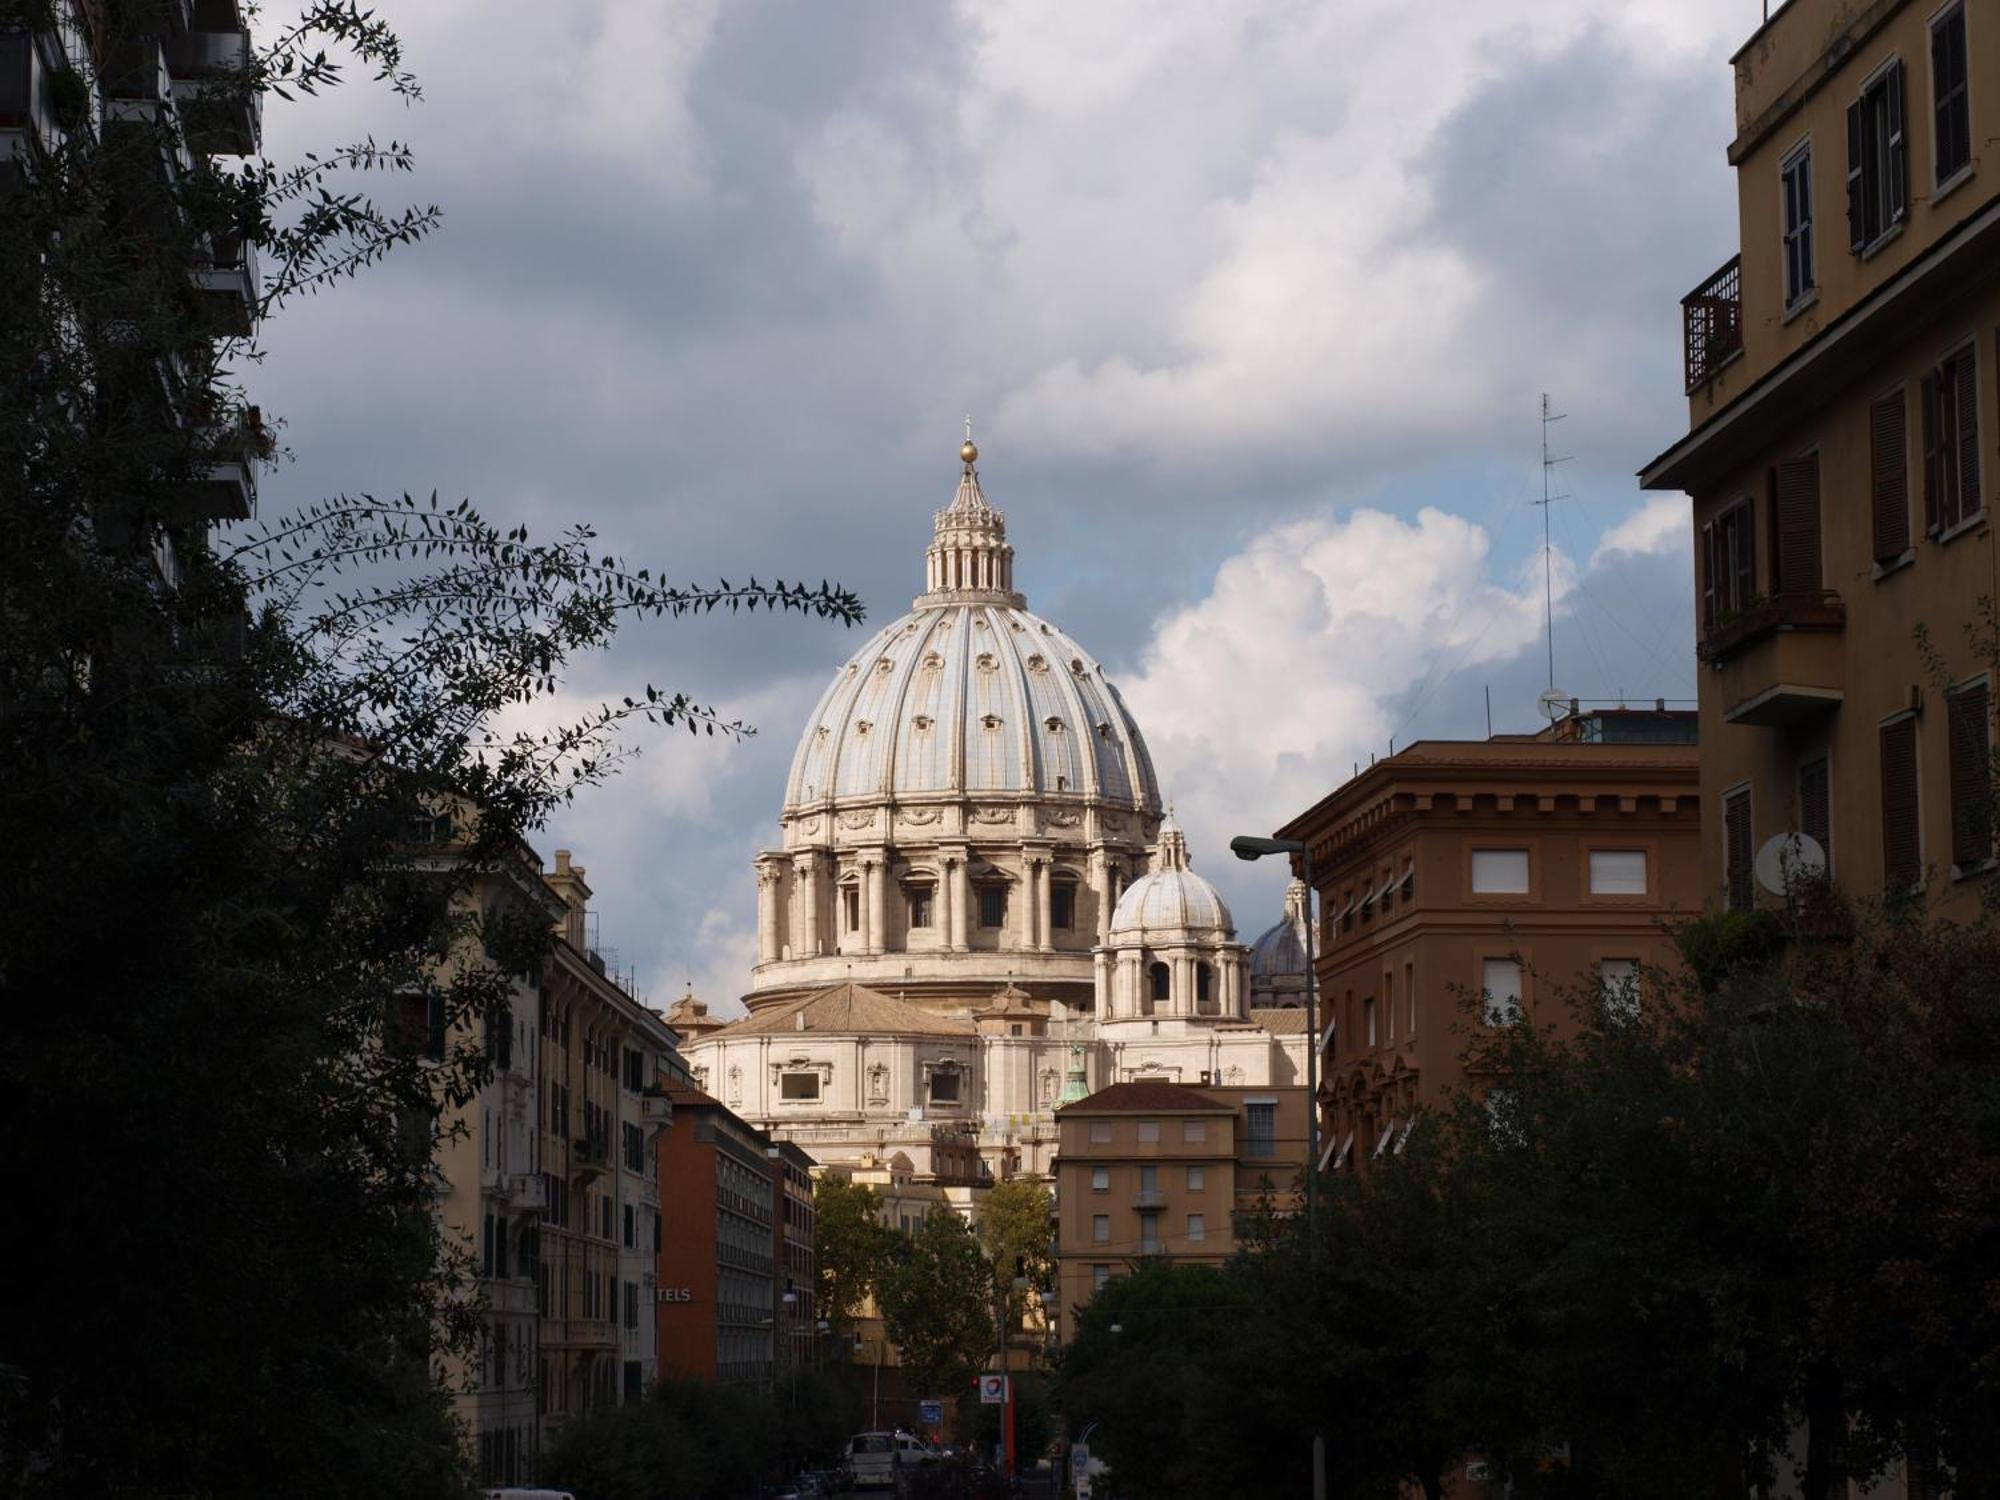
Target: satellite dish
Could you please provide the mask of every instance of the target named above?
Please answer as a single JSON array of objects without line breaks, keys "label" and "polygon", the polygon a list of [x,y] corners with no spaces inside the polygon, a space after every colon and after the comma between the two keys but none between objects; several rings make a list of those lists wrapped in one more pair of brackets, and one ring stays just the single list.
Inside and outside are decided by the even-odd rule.
[{"label": "satellite dish", "polygon": [[1540,694],[1537,700],[1538,711],[1553,724],[1567,715],[1570,700],[1569,695],[1558,689],[1551,687]]},{"label": "satellite dish", "polygon": [[1782,897],[1788,895],[1794,884],[1823,876],[1827,868],[1827,859],[1823,847],[1811,836],[1795,831],[1776,835],[1766,841],[1755,856],[1753,870],[1758,884],[1769,893]]}]

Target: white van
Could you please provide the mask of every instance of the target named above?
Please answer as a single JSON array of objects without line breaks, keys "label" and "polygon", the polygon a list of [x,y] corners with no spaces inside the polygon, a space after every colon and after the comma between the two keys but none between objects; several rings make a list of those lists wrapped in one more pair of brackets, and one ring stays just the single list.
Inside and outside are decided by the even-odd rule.
[{"label": "white van", "polygon": [[851,1437],[847,1451],[847,1466],[854,1488],[895,1488],[899,1458],[897,1434],[889,1432],[864,1432]]}]

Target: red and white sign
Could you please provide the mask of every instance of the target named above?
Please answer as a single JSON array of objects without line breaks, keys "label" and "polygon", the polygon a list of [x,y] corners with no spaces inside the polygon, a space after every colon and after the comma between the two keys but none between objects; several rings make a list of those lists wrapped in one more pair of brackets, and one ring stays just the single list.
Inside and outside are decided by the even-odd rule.
[{"label": "red and white sign", "polygon": [[980,1399],[982,1404],[1005,1404],[1008,1393],[1007,1387],[1008,1377],[1000,1374],[985,1374],[980,1376]]}]

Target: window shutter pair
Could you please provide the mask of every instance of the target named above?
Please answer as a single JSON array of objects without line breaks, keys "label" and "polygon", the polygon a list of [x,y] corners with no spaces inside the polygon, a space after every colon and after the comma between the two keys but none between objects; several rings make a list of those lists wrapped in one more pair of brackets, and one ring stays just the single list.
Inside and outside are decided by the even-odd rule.
[{"label": "window shutter pair", "polygon": [[1947,696],[1950,792],[1952,820],[1952,860],[1957,866],[1970,867],[1986,861],[1992,854],[1991,764],[1988,726],[1989,694],[1987,685],[1982,681]]},{"label": "window shutter pair", "polygon": [[1928,532],[1933,536],[1962,522],[1981,510],[1976,365],[1973,349],[1967,348],[1948,358],[1923,378],[1926,506]]},{"label": "window shutter pair", "polygon": [[1702,617],[1705,630],[1715,627],[1718,615],[1718,590],[1719,568],[1715,522],[1703,523],[1701,530],[1701,563]]},{"label": "window shutter pair", "polygon": [[1904,93],[1905,65],[1899,60],[1847,110],[1848,164],[1848,209],[1851,250],[1858,253],[1906,215],[1906,142],[1904,126]]},{"label": "window shutter pair", "polygon": [[1878,562],[1892,562],[1910,547],[1907,469],[1906,405],[1901,389],[1872,404],[1870,416],[1871,458],[1871,488],[1873,523],[1873,555]]},{"label": "window shutter pair", "polygon": [[1917,740],[1915,717],[1906,717],[1880,727],[1879,738],[1885,888],[1904,891],[1917,884],[1921,876],[1921,848],[1919,824]]},{"label": "window shutter pair", "polygon": [[1808,762],[1799,769],[1799,812],[1800,830],[1818,843],[1827,856],[1830,870],[1832,853],[1831,834],[1829,769],[1828,760],[1823,756]]},{"label": "window shutter pair", "polygon": [[1956,468],[1958,482],[1955,520],[1961,521],[1981,510],[1976,363],[1974,348],[1967,347],[1947,364],[1953,375],[1956,437],[1958,445]]},{"label": "window shutter pair", "polygon": [[1744,790],[1728,795],[1724,804],[1725,870],[1726,902],[1730,910],[1750,910],[1755,903],[1752,882],[1752,827],[1750,793]]},{"label": "window shutter pair", "polygon": [[1924,489],[1927,535],[1935,536],[1951,524],[1955,487],[1956,446],[1950,428],[1955,421],[1955,405],[1947,399],[1942,367],[1924,374],[1921,387],[1924,457]]},{"label": "window shutter pair", "polygon": [[1847,176],[1848,214],[1850,233],[1850,250],[1858,254],[1871,239],[1867,228],[1864,164],[1866,149],[1865,97],[1849,105],[1847,112],[1848,167]]},{"label": "window shutter pair", "polygon": [[1773,592],[1777,594],[1817,593],[1821,586],[1821,542],[1819,496],[1819,458],[1817,452],[1781,463],[1772,470],[1770,483],[1773,549]]}]

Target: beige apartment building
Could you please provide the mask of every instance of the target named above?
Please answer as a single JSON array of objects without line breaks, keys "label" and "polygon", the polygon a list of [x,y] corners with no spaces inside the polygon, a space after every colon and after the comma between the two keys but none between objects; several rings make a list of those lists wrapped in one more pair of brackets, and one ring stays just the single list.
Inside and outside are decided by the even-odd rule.
[{"label": "beige apartment building", "polygon": [[1420,741],[1368,768],[1279,831],[1310,846],[1320,914],[1316,970],[1319,977],[1321,1167],[1360,1171],[1371,1158],[1403,1149],[1419,1106],[1433,1105],[1464,1082],[1468,1028],[1518,1014],[1561,1025],[1571,999],[1599,995],[1614,1004],[1642,1003],[1641,971],[1674,959],[1670,925],[1703,909],[1696,715],[1663,707],[1574,712],[1537,735],[1499,735],[1483,741]]},{"label": "beige apartment building", "polygon": [[1306,1156],[1307,1105],[1304,1088],[1194,1088],[1151,1080],[1114,1084],[1058,1110],[1059,1153],[1056,1161],[1059,1338],[1072,1337],[1077,1313],[1103,1285],[1145,1258],[1220,1264],[1235,1252],[1237,1218],[1268,1201],[1282,1212],[1294,1208]]},{"label": "beige apartment building", "polygon": [[1739,909],[1769,900],[1752,875],[1755,852],[1776,833],[1803,832],[1824,846],[1836,880],[1858,894],[1917,889],[1945,908],[1970,910],[1973,880],[1993,853],[1987,804],[1991,661],[1965,635],[2000,576],[1987,500],[2000,469],[2000,178],[1983,153],[2000,134],[2000,14],[1980,0],[1790,0],[1736,53],[1736,134],[1727,151],[1739,193],[1740,251],[1682,302],[1690,431],[1643,468],[1642,484],[1693,497],[1700,640],[1704,898]]}]

